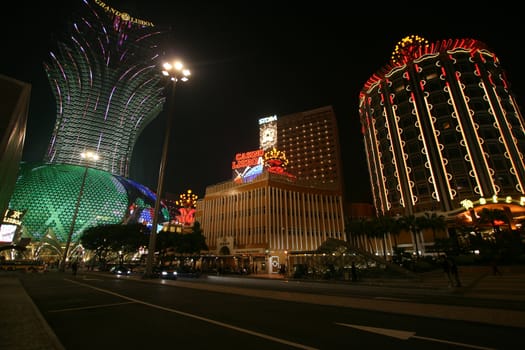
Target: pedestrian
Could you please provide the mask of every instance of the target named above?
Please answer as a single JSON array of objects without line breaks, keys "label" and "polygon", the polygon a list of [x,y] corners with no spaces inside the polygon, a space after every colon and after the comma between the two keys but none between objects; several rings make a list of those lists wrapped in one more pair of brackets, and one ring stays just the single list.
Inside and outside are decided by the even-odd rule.
[{"label": "pedestrian", "polygon": [[441,257],[442,261],[442,268],[444,273],[447,278],[449,288],[453,286],[453,281],[451,273],[451,268],[450,263],[446,255],[442,255]]},{"label": "pedestrian", "polygon": [[461,287],[461,283],[460,281],[458,268],[456,262],[451,258],[448,259],[450,268],[450,274],[452,278],[453,276],[453,282],[455,282],[455,286],[457,287]]},{"label": "pedestrian", "polygon": [[75,262],[74,260],[71,266],[73,275],[76,276],[78,268],[78,263],[75,259]]},{"label": "pedestrian", "polygon": [[351,277],[353,282],[357,281],[357,274],[355,262],[352,262],[351,267]]},{"label": "pedestrian", "polygon": [[498,258],[499,257],[495,256],[492,261],[492,271],[493,275],[497,275],[501,276],[502,274],[498,267]]}]

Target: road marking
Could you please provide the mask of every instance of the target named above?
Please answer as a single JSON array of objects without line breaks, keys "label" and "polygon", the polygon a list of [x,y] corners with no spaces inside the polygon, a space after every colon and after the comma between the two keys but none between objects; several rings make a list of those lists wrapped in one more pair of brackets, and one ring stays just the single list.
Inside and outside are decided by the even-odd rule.
[{"label": "road marking", "polygon": [[106,304],[91,306],[83,307],[69,308],[54,310],[49,311],[50,313],[54,313],[65,312],[82,310],[91,309],[102,308],[122,305],[135,303],[130,301],[128,302]]},{"label": "road marking", "polygon": [[279,343],[291,346],[296,348],[308,350],[319,350],[316,348],[268,335],[250,330],[207,318],[181,311],[149,303],[107,290],[76,281],[75,280],[65,279],[67,281],[89,288],[105,293],[116,296],[129,301],[165,311],[196,319],[202,321],[226,328],[258,337]]},{"label": "road marking", "polygon": [[365,331],[395,338],[403,340],[407,340],[411,338],[443,343],[465,347],[474,349],[487,350],[496,350],[494,349],[480,346],[457,342],[455,342],[439,339],[426,337],[416,336],[416,333],[411,331],[405,331],[392,329],[371,327],[365,326],[342,323],[335,322],[335,324],[351,328],[353,328]]}]

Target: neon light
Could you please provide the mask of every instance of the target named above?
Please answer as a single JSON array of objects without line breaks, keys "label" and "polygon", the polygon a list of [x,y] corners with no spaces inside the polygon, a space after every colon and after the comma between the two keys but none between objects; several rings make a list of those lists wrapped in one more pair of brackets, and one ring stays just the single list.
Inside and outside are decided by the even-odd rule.
[{"label": "neon light", "polygon": [[132,17],[127,13],[125,12],[121,12],[111,7],[103,2],[99,0],[94,0],[94,3],[98,5],[105,11],[111,14],[121,18],[123,21],[132,23],[144,26],[149,26],[153,27],[154,25],[152,22]]},{"label": "neon light", "polygon": [[[518,166],[525,167],[523,160],[520,165],[516,164],[516,158],[511,155],[515,154],[520,152],[517,149],[516,141],[514,138],[514,146],[516,147],[513,151],[508,143],[507,138],[503,132],[502,126],[499,119],[493,111],[495,111],[495,109],[491,99],[486,99],[490,106],[490,112],[494,119],[497,126],[499,133],[503,136],[499,139],[503,142],[506,151],[508,155],[507,159],[511,162],[512,165],[511,174],[515,175],[516,180],[519,184],[520,188],[523,189],[523,183],[521,178],[516,170]],[[497,99],[498,106],[499,110],[502,114],[507,128],[506,129],[508,133],[512,134],[512,128],[506,114],[505,110],[501,104],[501,100]],[[486,96],[488,96],[488,92],[485,83],[482,81],[480,84]],[[497,95],[495,87],[493,87],[492,90]]]},{"label": "neon light", "polygon": [[[482,158],[484,162],[485,168],[487,170],[491,169],[488,163],[487,157],[479,140],[482,139],[479,135],[471,112],[472,111],[470,107],[467,99],[464,93],[464,88],[465,84],[462,83],[460,77],[460,73],[456,71],[456,79],[457,79],[464,105],[468,108],[469,114],[468,112],[466,116],[469,120],[472,127],[471,129],[476,136],[476,140],[479,148],[481,150]],[[488,177],[490,180],[490,184],[492,188],[492,193],[496,193],[498,192],[495,185],[494,180],[492,175],[488,172],[489,176]],[[472,157],[470,162],[472,162],[473,168],[475,168]],[[483,195],[481,185],[480,188],[480,194]]]},{"label": "neon light", "polygon": [[265,124],[270,122],[278,120],[277,119],[277,115],[273,115],[268,117],[262,118],[259,119],[259,125]]}]

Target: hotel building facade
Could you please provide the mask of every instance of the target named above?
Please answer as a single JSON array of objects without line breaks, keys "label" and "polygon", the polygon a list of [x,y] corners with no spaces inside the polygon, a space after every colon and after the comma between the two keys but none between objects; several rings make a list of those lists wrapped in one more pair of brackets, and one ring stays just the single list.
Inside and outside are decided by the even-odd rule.
[{"label": "hotel building facade", "polygon": [[[75,0],[74,10],[69,21],[67,31],[59,35],[63,40],[57,43],[57,50],[50,53],[50,61],[43,64],[55,99],[57,116],[47,151],[42,162],[21,163],[15,188],[9,202],[9,210],[25,213],[22,219],[23,235],[38,243],[49,242],[56,246],[62,245],[71,234],[73,244],[77,242],[83,231],[92,226],[138,221],[147,224],[151,222],[156,195],[146,187],[128,178],[130,161],[134,145],[143,129],[161,112],[165,101],[164,88],[167,82],[162,76],[157,45],[162,32],[149,21],[136,18],[126,12],[113,8],[99,0]],[[98,160],[84,160],[80,155],[85,152],[97,153]],[[163,207],[160,214],[168,221],[167,209]],[[55,249],[52,254],[61,253]]]},{"label": "hotel building facade", "polygon": [[329,238],[345,240],[343,191],[338,129],[333,107],[329,106],[281,117],[273,116],[260,119],[260,146],[258,150],[237,154],[232,166],[233,180],[207,187],[204,198],[197,202],[195,220],[199,222],[211,253],[217,255],[223,264],[237,268],[247,268],[261,272],[277,273],[282,266],[287,266],[290,252],[315,250]]},{"label": "hotel building facade", "polygon": [[[430,43],[416,34],[402,39],[396,46],[389,63],[368,79],[359,96],[359,110],[373,194],[373,202],[378,215],[403,216],[434,212],[444,215],[450,223],[457,219],[475,220],[476,211],[484,207],[504,210],[514,217],[523,215],[525,175],[525,126],[523,117],[510,88],[510,83],[498,58],[484,43],[473,39],[451,39]],[[426,238],[420,235],[421,243],[425,244]]]},{"label": "hotel building facade", "polygon": [[160,57],[157,46],[161,33],[151,22],[133,17],[129,14],[113,8],[99,0],[92,1],[79,1],[79,7],[71,22],[67,39],[58,43],[58,51],[50,53],[51,60],[44,65],[57,105],[56,121],[44,161],[51,163],[62,163],[74,165],[83,165],[80,154],[88,151],[95,152],[101,157],[95,162],[91,162],[91,167],[121,176],[128,177],[133,148],[141,132],[162,110],[165,101],[164,90],[166,82],[162,78],[160,67]]}]

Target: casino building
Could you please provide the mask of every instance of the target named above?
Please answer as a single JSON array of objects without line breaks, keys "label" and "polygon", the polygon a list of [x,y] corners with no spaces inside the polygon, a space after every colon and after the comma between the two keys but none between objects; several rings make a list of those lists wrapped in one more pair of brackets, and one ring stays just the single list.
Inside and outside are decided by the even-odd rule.
[{"label": "casino building", "polygon": [[[416,35],[403,38],[397,45],[389,62],[367,80],[359,96],[359,111],[368,162],[374,205],[378,215],[419,215],[431,211],[444,215],[453,227],[455,221],[475,221],[481,208],[501,209],[507,213],[512,222],[524,215],[525,192],[525,124],[502,64],[486,44],[474,39],[453,39],[430,42]],[[424,246],[429,237],[418,236]]]},{"label": "casino building", "polygon": [[249,269],[260,272],[275,273],[288,264],[289,253],[315,250],[328,238],[345,239],[343,205],[343,193],[339,139],[335,114],[331,106],[280,117],[274,116],[259,119],[260,135],[260,149],[237,154],[232,164],[233,180],[206,187],[205,197],[197,202],[195,220],[199,222],[211,253],[219,259],[220,268]]},{"label": "casino building", "polygon": [[100,155],[99,160],[90,165],[95,168],[106,171],[112,174],[128,177],[132,151],[140,133],[161,111],[165,102],[164,89],[165,84],[160,73],[160,56],[156,47],[158,38],[162,34],[151,22],[133,17],[129,14],[112,8],[100,0],[82,2],[82,7],[71,22],[67,39],[58,43],[58,51],[50,53],[51,59],[44,65],[57,105],[57,113],[55,125],[45,158],[45,162],[83,165],[80,154],[89,150]]},{"label": "casino building", "polygon": [[[48,242],[55,246],[60,255],[60,245],[65,242],[70,233],[75,243],[86,228],[99,225],[138,221],[147,224],[151,222],[155,200],[155,193],[128,178],[131,155],[139,134],[161,111],[165,102],[164,91],[165,84],[162,80],[157,42],[162,33],[149,21],[137,18],[130,14],[111,7],[100,0],[85,0],[78,3],[69,25],[69,32],[59,35],[65,39],[59,42],[56,51],[50,53],[50,61],[43,64],[56,101],[56,121],[44,161],[36,164],[21,162],[17,181],[8,209],[24,213],[22,220],[23,236],[29,238],[34,242]],[[80,155],[88,152],[99,155],[97,159],[83,159]],[[163,204],[160,210],[165,222],[169,220],[168,212]]]}]

